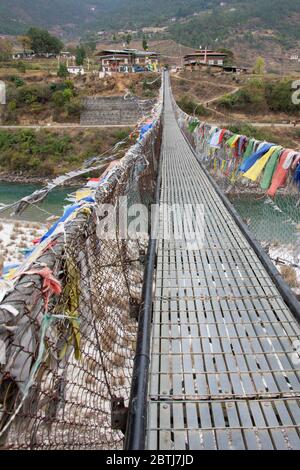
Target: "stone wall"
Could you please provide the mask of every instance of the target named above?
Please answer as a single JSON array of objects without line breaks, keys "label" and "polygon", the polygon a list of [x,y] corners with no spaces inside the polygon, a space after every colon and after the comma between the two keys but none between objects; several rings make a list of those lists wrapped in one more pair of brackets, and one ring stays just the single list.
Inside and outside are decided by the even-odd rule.
[{"label": "stone wall", "polygon": [[150,110],[153,104],[151,100],[140,103],[137,99],[131,100],[125,100],[123,96],[119,97],[88,97],[83,100],[83,110],[81,114],[81,125],[133,125],[141,118],[146,110]]}]

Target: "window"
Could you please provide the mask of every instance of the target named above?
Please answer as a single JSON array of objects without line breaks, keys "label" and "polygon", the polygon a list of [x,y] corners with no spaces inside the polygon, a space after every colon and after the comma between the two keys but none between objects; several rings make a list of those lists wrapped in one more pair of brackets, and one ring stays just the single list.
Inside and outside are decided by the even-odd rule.
[{"label": "window", "polygon": [[223,60],[221,59],[217,61],[218,65],[223,65]]},{"label": "window", "polygon": [[209,65],[214,65],[214,60],[209,59],[211,60],[209,60]]}]

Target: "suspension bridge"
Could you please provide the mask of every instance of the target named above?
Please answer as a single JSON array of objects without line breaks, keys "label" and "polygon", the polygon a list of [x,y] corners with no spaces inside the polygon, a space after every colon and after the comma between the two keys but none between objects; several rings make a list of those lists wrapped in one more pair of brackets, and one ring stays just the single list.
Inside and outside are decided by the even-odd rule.
[{"label": "suspension bridge", "polygon": [[[19,326],[19,335],[14,336],[1,387],[2,413],[2,448],[124,448],[128,450],[187,450],[300,449],[300,360],[294,348],[300,337],[300,313],[299,304],[267,256],[245,227],[228,201],[199,162],[188,140],[178,125],[169,79],[165,73],[162,116],[153,128],[155,141],[146,135],[144,143],[137,146],[144,156],[141,160],[137,150],[105,190],[96,194],[96,204],[79,214],[80,230],[77,218],[70,222],[63,236],[59,233],[49,252],[44,248],[36,262],[38,267],[46,263],[63,286],[63,299],[50,302],[46,327],[41,317],[45,304],[20,306],[24,295],[41,292],[44,278],[37,269],[24,272],[17,287],[2,301],[17,309],[22,319],[20,328],[14,315],[11,326]],[[129,195],[132,200],[158,202],[160,207],[157,223],[157,239],[150,239],[147,247],[142,241],[126,242],[117,239],[98,243],[95,219],[99,202],[116,203],[116,196]],[[176,219],[171,226],[171,238],[165,223],[164,206],[185,205],[204,209],[204,233],[201,249],[191,246],[187,231],[178,239],[175,235]],[[1,304],[0,313],[10,314]],[[33,329],[31,341],[27,337]],[[44,335],[39,335],[42,324]]]}]

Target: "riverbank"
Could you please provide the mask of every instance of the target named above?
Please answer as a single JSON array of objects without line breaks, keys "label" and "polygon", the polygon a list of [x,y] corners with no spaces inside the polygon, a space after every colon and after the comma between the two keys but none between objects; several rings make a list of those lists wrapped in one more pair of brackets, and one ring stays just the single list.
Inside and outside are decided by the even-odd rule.
[{"label": "riverbank", "polygon": [[[129,136],[131,128],[114,129],[55,129],[29,129],[7,130],[0,129],[0,180],[5,181],[23,183],[27,182],[41,183],[81,167],[87,159],[102,155],[108,155],[116,145]],[[126,152],[127,145],[118,148],[118,150]]]},{"label": "riverbank", "polygon": [[4,265],[4,269],[9,265],[20,263],[23,261],[26,251],[32,249],[34,240],[40,238],[44,234],[47,229],[47,225],[37,222],[15,221],[4,219],[0,219],[0,276]]},{"label": "riverbank", "polygon": [[[3,183],[24,184],[24,185],[28,184],[33,185],[44,186],[53,179],[48,177],[23,175],[11,173],[0,172],[0,184]],[[84,177],[79,177],[72,180],[68,180],[65,184],[59,185],[62,187],[69,187],[76,188],[82,185],[86,180]]]}]

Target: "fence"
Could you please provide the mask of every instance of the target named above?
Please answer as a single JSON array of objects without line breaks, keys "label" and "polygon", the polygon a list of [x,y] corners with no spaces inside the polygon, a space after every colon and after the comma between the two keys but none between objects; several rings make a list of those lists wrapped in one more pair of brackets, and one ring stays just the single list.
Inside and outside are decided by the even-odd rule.
[{"label": "fence", "polygon": [[[248,178],[241,170],[241,165],[252,155],[260,149],[266,154],[271,145],[265,142],[260,142],[245,136],[236,135],[225,129],[219,129],[212,125],[200,122],[196,119],[186,114],[174,103],[179,123],[188,139],[194,148],[201,163],[209,172],[221,190],[229,199],[243,220],[248,226],[253,237],[258,240],[271,259],[286,282],[294,291],[296,295],[300,298],[300,222],[299,159],[297,151],[288,150],[272,145],[273,154],[269,160],[265,159],[260,168],[254,173],[248,174],[252,179]],[[286,169],[282,168],[280,159],[290,157],[289,162]]]},{"label": "fence", "polygon": [[[124,238],[119,234],[120,222],[117,215],[121,204],[141,203],[147,205],[153,202],[161,141],[161,124],[159,116],[151,128],[130,150],[106,181],[96,192],[96,202],[86,200],[84,204],[78,204],[71,217],[37,247],[35,261],[25,263],[15,281],[14,286],[1,300],[0,309],[0,449],[122,449],[130,392],[132,369],[136,346],[137,322],[141,301],[145,256],[148,243],[147,233],[135,239]],[[115,237],[105,238],[100,228],[105,226],[108,215],[105,204],[112,204],[117,221]]]}]

